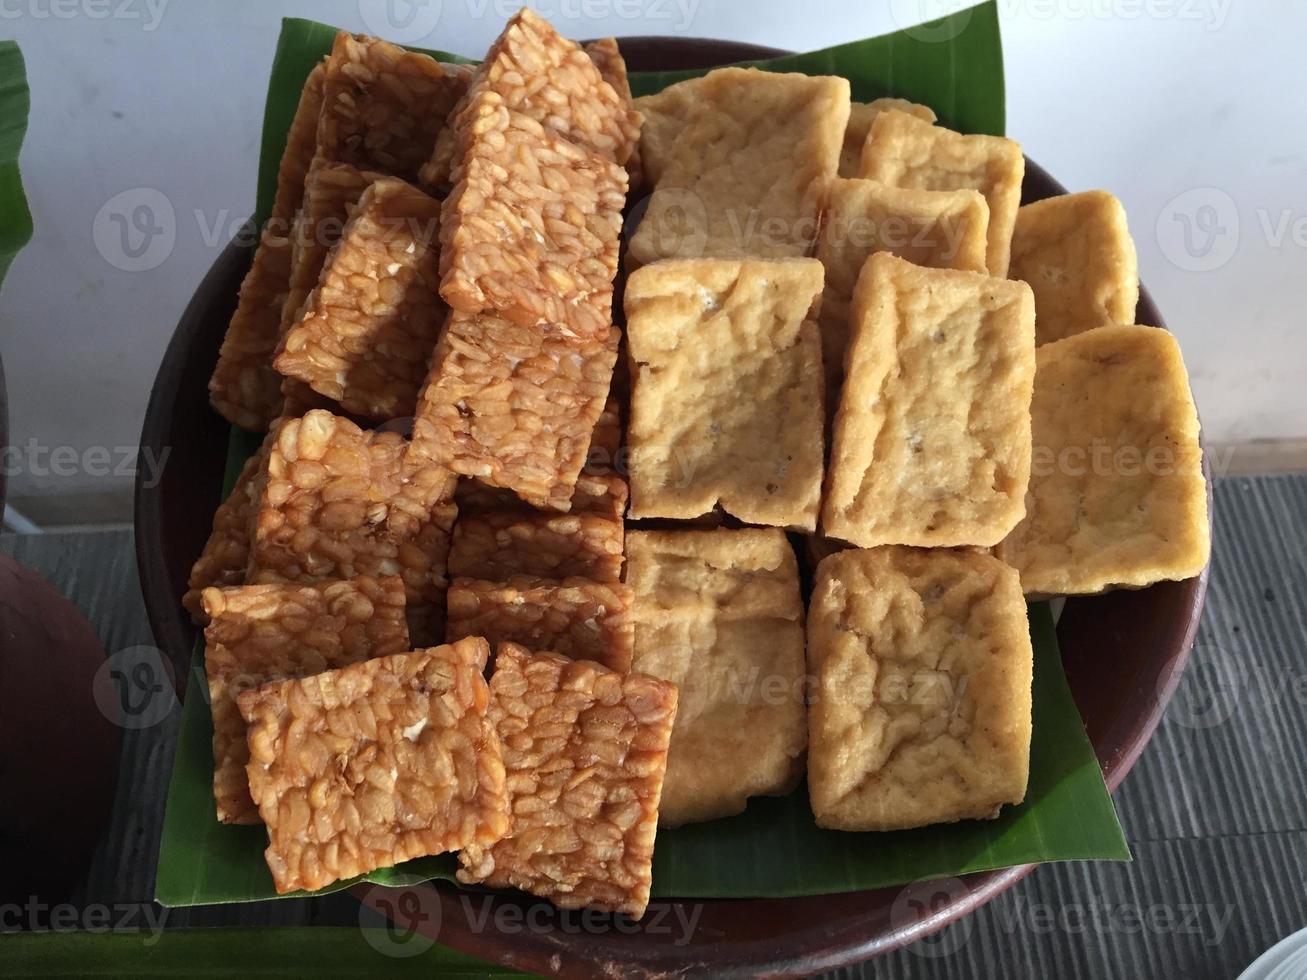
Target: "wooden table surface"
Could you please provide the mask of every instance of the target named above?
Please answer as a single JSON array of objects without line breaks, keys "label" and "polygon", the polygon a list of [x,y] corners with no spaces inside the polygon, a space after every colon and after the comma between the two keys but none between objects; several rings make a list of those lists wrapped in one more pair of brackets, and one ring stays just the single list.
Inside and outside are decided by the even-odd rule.
[{"label": "wooden table surface", "polygon": [[[1231,978],[1277,940],[1307,924],[1307,513],[1307,475],[1220,479],[1216,485],[1215,554],[1205,613],[1191,663],[1155,737],[1115,798],[1134,856],[1133,864],[1071,864],[1042,867],[1005,895],[931,939],[838,975],[852,977],[1005,977]],[[124,733],[114,818],[73,904],[125,907],[150,903],[168,778],[179,719],[177,709],[156,725]],[[153,643],[141,602],[129,530],[0,537],[0,548],[39,572],[83,610],[110,653]],[[183,910],[150,909],[166,926],[351,926],[380,924],[348,894],[323,898]]]}]

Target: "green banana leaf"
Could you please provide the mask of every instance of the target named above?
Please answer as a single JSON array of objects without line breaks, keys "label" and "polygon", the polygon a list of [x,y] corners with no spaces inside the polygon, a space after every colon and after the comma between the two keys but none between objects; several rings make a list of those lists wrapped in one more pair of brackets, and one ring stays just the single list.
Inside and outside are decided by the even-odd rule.
[{"label": "green banana leaf", "polygon": [[15,255],[31,238],[33,226],[18,167],[18,157],[27,128],[30,100],[23,57],[16,42],[4,41],[0,43],[0,285]]},{"label": "green banana leaf", "polygon": [[316,927],[312,928],[278,928],[166,929],[156,934],[147,932],[68,932],[28,933],[6,936],[0,944],[0,975],[8,977],[124,977],[129,978],[228,977],[237,963],[243,978],[280,977],[310,974],[319,980],[336,977],[351,980],[380,974],[382,966],[387,977],[452,980],[526,975],[483,962],[433,943],[420,934],[385,928]]},{"label": "green banana leaf", "polygon": [[[657,897],[781,897],[858,891],[1029,863],[1084,859],[1129,860],[1129,851],[1064,676],[1049,607],[1043,602],[1029,607],[1035,655],[1033,737],[1029,791],[1023,805],[1005,808],[999,818],[886,834],[849,834],[817,829],[803,787],[787,798],[754,800],[741,816],[659,833],[655,857],[653,893]],[[857,99],[896,95],[931,105],[946,123],[966,131],[1002,134],[1004,125],[1002,60],[995,6],[991,1],[925,27],[816,52],[753,63],[765,69],[849,76]],[[210,722],[201,656],[198,650],[189,681],[160,854],[155,898],[168,907],[276,898],[262,855],[267,837],[262,827],[229,827],[216,822],[211,789]],[[328,51],[336,29],[307,20],[285,20],[270,83],[260,171],[259,214],[267,214],[286,131],[302,84],[314,64]],[[448,855],[415,860],[365,877],[381,884],[454,876],[455,860]],[[259,440],[244,433],[232,435],[227,484]],[[646,73],[633,75],[633,88],[646,93],[693,73]],[[444,61],[454,56],[432,51]]]}]

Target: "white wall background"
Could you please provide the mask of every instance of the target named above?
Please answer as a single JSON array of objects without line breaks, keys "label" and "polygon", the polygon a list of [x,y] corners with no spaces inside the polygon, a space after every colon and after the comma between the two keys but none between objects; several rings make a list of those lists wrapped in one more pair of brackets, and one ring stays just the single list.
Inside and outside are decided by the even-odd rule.
[{"label": "white wall background", "polygon": [[[499,0],[430,0],[414,11],[398,0],[203,0],[0,0],[0,32],[23,45],[32,91],[32,118],[21,161],[36,228],[34,240],[14,263],[0,298],[0,347],[8,376],[12,444],[40,447],[33,458],[9,458],[11,499],[38,493],[129,492],[131,475],[115,472],[119,447],[134,447],[154,372],[184,304],[233,229],[252,208],[263,97],[281,15],[299,15],[471,55],[483,52],[515,5]],[[999,0],[1006,50],[1009,134],[1073,190],[1104,186],[1123,199],[1130,215],[1144,278],[1182,342],[1209,437],[1219,442],[1307,436],[1303,389],[1307,378],[1307,159],[1302,38],[1307,35],[1307,4],[1290,0]],[[734,0],[538,0],[532,3],[571,36],[658,34],[725,37],[796,49],[811,49],[904,26],[967,5],[963,0]],[[141,187],[161,194],[175,215],[175,238],[160,236],[141,264],[167,257],[149,271],[127,271],[113,244],[119,231],[109,214],[144,197],[114,197]],[[388,9],[415,16],[410,24],[387,26]],[[71,446],[53,469],[49,452]]]}]

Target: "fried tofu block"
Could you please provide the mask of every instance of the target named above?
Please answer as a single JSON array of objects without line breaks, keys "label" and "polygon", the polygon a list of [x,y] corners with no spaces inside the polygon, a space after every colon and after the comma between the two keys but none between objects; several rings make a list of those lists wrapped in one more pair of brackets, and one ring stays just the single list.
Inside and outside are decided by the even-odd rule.
[{"label": "fried tofu block", "polygon": [[624,530],[622,521],[595,514],[561,514],[510,510],[474,514],[461,518],[456,524],[449,553],[450,575],[492,581],[502,581],[518,575],[560,580],[577,577],[605,583],[620,581],[623,558]]},{"label": "fried tofu block", "polygon": [[1014,229],[1009,277],[1026,281],[1035,293],[1037,345],[1057,340],[1106,324],[1134,324],[1139,291],[1139,274],[1135,247],[1128,229],[1125,210],[1120,201],[1103,190],[1054,197],[1019,208]]},{"label": "fried tofu block", "polygon": [[1010,249],[1024,174],[1024,159],[1019,144],[1006,138],[982,135],[964,135],[930,124],[907,113],[891,110],[876,116],[864,147],[860,176],[897,187],[921,190],[976,190],[983,194],[989,207],[987,266],[991,275],[1002,278],[1008,275]]},{"label": "fried tofu block", "polygon": [[818,204],[814,181],[835,175],[849,111],[849,83],[843,78],[765,72],[749,68],[721,68],[636,100],[636,107],[646,117],[640,143],[641,162],[654,194],[629,246],[632,259],[641,265],[665,258],[801,257],[807,255],[816,231]]},{"label": "fried tofu block", "polygon": [[322,113],[318,130],[317,155],[332,163],[344,163],[413,181],[430,154],[453,108],[468,89],[471,68],[443,64],[424,54],[412,52],[378,38],[339,32],[326,62]]},{"label": "fried tofu block", "polygon": [[581,341],[552,326],[522,326],[497,317],[453,313],[432,359],[430,374],[420,396],[413,429],[413,456],[430,460],[458,474],[511,490],[533,506],[568,511],[595,427],[607,399],[620,336],[615,328],[602,340]]},{"label": "fried tofu block", "polygon": [[403,461],[407,443],[399,434],[365,431],[349,421],[316,409],[302,418],[286,419],[278,426],[256,500],[249,572],[250,582],[305,582],[362,575],[398,575],[404,579],[410,611],[444,605],[445,565],[456,508],[450,501],[454,479],[430,466],[415,473]]},{"label": "fried tofu block", "polygon": [[501,741],[513,820],[512,833],[495,844],[469,844],[460,853],[458,879],[465,883],[519,888],[564,908],[597,908],[641,918],[648,904],[659,801],[677,700],[675,686],[641,674],[618,674],[590,661],[575,661],[550,653],[532,653],[513,643],[499,646],[492,678],[490,715]]},{"label": "fried tofu block", "polygon": [[1164,580],[1182,580],[1198,574],[1210,559],[1210,532],[1205,481],[1202,473],[1198,418],[1178,345],[1173,336],[1157,328],[1108,325],[1038,348],[1032,410],[1034,454],[1025,518],[999,546],[997,555],[1017,569],[1028,595],[1092,594],[1117,586],[1140,587]]},{"label": "fried tofu block", "polygon": [[305,177],[313,156],[322,98],[325,70],[320,64],[308,76],[293,118],[278,171],[277,188],[268,224],[262,230],[250,270],[243,281],[237,309],[225,335],[209,388],[212,405],[227,421],[251,431],[263,431],[279,416],[281,407],[280,380],[270,363],[279,338],[282,310],[287,294],[292,259],[291,222],[303,199]]},{"label": "fried tofu block", "polygon": [[575,660],[592,660],[623,674],[631,669],[633,634],[631,587],[620,583],[604,583],[578,578],[557,581],[517,575],[504,582],[457,578],[452,582],[448,593],[447,642],[470,636],[483,636],[494,649],[508,641],[533,649],[546,649]]},{"label": "fried tofu block", "polygon": [[718,506],[745,522],[814,529],[822,479],[822,380],[819,330],[814,320],[822,287],[822,265],[814,259],[718,260],[670,260],[643,267],[631,275],[624,293],[633,379],[629,432],[632,517],[695,518]]},{"label": "fried tofu block", "polygon": [[836,418],[822,517],[823,533],[866,548],[887,543],[939,547],[996,545],[1022,518],[1031,460],[1030,402],[1034,371],[1034,305],[1029,286],[963,271],[924,269],[882,252],[869,258],[855,290],[846,380]]},{"label": "fried tofu block", "polygon": [[616,272],[628,174],[621,167],[556,135],[528,116],[512,112],[490,92],[470,102],[463,115],[472,134],[454,172],[454,187],[443,203],[440,262],[442,298],[454,309],[467,314],[489,313],[526,326],[546,322],[565,327],[577,337],[602,340],[610,330],[613,281]]},{"label": "fried tofu block", "polygon": [[634,591],[635,651],[631,669],[677,684],[679,705],[671,742],[659,816],[659,825],[669,827],[741,813],[751,796],[786,795],[802,780],[806,734],[803,610],[796,558],[783,532],[777,529],[694,531],[632,531],[628,540],[628,582]]},{"label": "fried tofu block", "polygon": [[449,127],[438,138],[432,158],[423,169],[420,177],[426,187],[438,190],[448,185],[473,130],[468,106],[488,96],[511,112],[540,124],[553,135],[616,164],[625,166],[637,143],[641,116],[631,109],[629,85],[624,92],[614,88],[619,82],[625,86],[625,65],[612,40],[595,42],[583,50],[580,45],[559,35],[549,23],[526,7],[510,19],[473,75],[466,94],[455,111]]},{"label": "fried tofu block", "polygon": [[266,437],[259,451],[245,461],[228,496],[215,511],[210,535],[192,568],[188,581],[188,590],[181,601],[196,625],[205,625],[209,621],[201,600],[202,591],[210,587],[224,587],[244,584],[248,570],[251,530],[259,486],[259,474],[265,470],[271,443],[270,438]]},{"label": "fried tofu block", "polygon": [[214,794],[219,822],[246,824],[258,823],[258,813],[250,794],[246,770],[249,757],[245,723],[236,706],[237,695],[272,682],[313,675],[373,657],[402,653],[410,648],[406,622],[404,584],[397,576],[377,579],[364,576],[352,580],[301,584],[268,584],[204,590],[201,598],[210,623],[205,631],[205,668],[213,720]]},{"label": "fried tofu block", "polygon": [[935,123],[937,116],[929,107],[898,98],[881,98],[868,103],[852,102],[839,162],[838,176],[846,178],[857,178],[860,172],[863,148],[876,116],[885,111],[895,110],[907,113],[928,123]]},{"label": "fried tofu block", "polygon": [[1003,805],[1020,803],[1026,794],[1032,726],[1032,650],[1024,601],[1015,571],[996,559],[979,553],[890,547],[839,552],[823,560],[817,570],[808,623],[808,663],[814,682],[809,710],[808,785],[813,812],[819,827],[852,831],[886,831],[996,816]]},{"label": "fried tofu block", "polygon": [[832,411],[837,403],[849,333],[850,308],[855,285],[866,259],[875,252],[888,252],[920,266],[984,272],[987,243],[988,207],[979,191],[922,191],[897,188],[869,180],[834,178],[822,183],[822,225],[815,252],[826,273],[819,321],[822,337],[822,357],[827,379],[827,402]]},{"label": "fried tofu block", "polygon": [[382,421],[415,413],[418,392],[447,311],[440,297],[436,248],[441,203],[402,181],[384,178],[366,188],[339,242],[327,258],[319,285],[310,295],[303,315],[286,333],[274,363],[281,374],[301,380],[351,413]]},{"label": "fried tofu block", "polygon": [[279,895],[299,889],[312,890],[409,859],[471,847],[487,847],[508,832],[511,822],[500,742],[488,715],[489,693],[482,671],[488,654],[484,640],[470,639],[454,644],[368,660],[347,667],[242,693],[237,705],[249,725],[249,784],[270,838],[265,856]]}]

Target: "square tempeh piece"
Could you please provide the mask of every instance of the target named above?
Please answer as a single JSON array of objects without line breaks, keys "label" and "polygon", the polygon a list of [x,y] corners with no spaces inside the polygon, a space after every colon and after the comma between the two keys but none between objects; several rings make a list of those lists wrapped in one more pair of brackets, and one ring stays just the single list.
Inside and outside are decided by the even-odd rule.
[{"label": "square tempeh piece", "polygon": [[403,458],[407,443],[399,434],[364,431],[349,421],[316,409],[302,418],[284,420],[277,429],[258,496],[251,549],[251,582],[304,581],[372,575],[399,575],[404,579],[410,608],[444,604],[445,564],[456,507],[449,501],[454,481],[432,467],[413,474]]},{"label": "square tempeh piece", "polygon": [[214,793],[219,821],[227,823],[258,823],[258,813],[250,794],[246,770],[249,757],[245,723],[236,706],[237,695],[268,683],[313,675],[373,657],[402,653],[410,649],[403,582],[398,577],[357,579],[306,584],[268,584],[204,590],[202,598],[210,623],[205,632],[205,667],[213,721]]},{"label": "square tempeh piece", "polygon": [[550,653],[533,654],[513,643],[500,646],[491,680],[491,715],[501,742],[513,821],[512,833],[494,845],[473,844],[460,851],[459,881],[520,889],[545,898],[561,908],[593,907],[641,918],[648,904],[659,801],[677,700],[675,686],[641,674],[616,674],[591,661],[575,661]]},{"label": "square tempeh piece", "polygon": [[472,77],[467,93],[437,140],[431,160],[421,169],[423,185],[440,190],[450,182],[472,134],[468,106],[488,95],[512,112],[538,123],[557,137],[619,165],[625,165],[638,143],[640,116],[631,108],[629,85],[623,93],[614,87],[619,79],[625,86],[625,65],[613,42],[597,41],[584,50],[577,43],[561,36],[549,23],[526,7],[510,19]]},{"label": "square tempeh piece", "polygon": [[260,449],[245,462],[229,494],[214,513],[211,532],[199,556],[193,565],[188,581],[188,590],[181,601],[196,625],[205,625],[208,621],[201,600],[201,592],[207,588],[239,585],[245,582],[248,569],[251,532],[259,487],[260,472],[265,470],[272,439],[266,437]]},{"label": "square tempeh piece", "polygon": [[446,638],[450,642],[468,636],[483,636],[494,649],[502,642],[515,642],[531,649],[549,650],[576,660],[592,660],[623,674],[631,669],[633,634],[631,587],[620,583],[601,583],[579,578],[556,581],[516,575],[505,583],[459,578],[452,582],[448,592]]},{"label": "square tempeh piece", "polygon": [[470,102],[465,112],[472,135],[454,173],[454,187],[444,202],[441,229],[441,295],[451,307],[465,313],[491,313],[527,326],[545,322],[565,327],[578,337],[603,339],[611,325],[611,304],[628,175],[620,166],[554,135],[530,117],[512,112],[490,92]]},{"label": "square tempeh piece", "polygon": [[292,262],[292,245],[288,237],[278,235],[271,224],[261,232],[250,269],[242,282],[236,308],[223,339],[213,374],[208,383],[210,401],[216,411],[233,424],[250,431],[263,431],[281,413],[280,379],[271,365],[277,342]]},{"label": "square tempeh piece", "polygon": [[808,786],[818,827],[857,831],[884,831],[996,816],[1003,805],[1020,803],[1026,794],[1032,727],[1032,653],[1025,603],[1016,573],[999,560],[981,553],[891,547],[840,552],[823,560],[817,569],[808,622],[808,662],[814,681],[809,712]]},{"label": "square tempeh piece", "polygon": [[249,725],[249,784],[270,838],[265,856],[279,895],[299,889],[316,890],[338,881],[415,858],[470,847],[487,847],[507,833],[511,823],[501,748],[488,714],[489,694],[482,672],[488,651],[483,640],[469,639],[456,644],[378,658],[302,679],[285,681],[239,695],[238,706]]},{"label": "square tempeh piece", "polygon": [[[629,490],[625,480],[614,474],[602,474],[592,475],[584,471],[578,477],[571,499],[569,515],[592,514],[620,521],[625,514]],[[502,512],[537,513],[534,509],[521,500],[517,495],[501,488],[491,487],[472,479],[461,479],[453,497],[464,515],[489,512]]]},{"label": "square tempeh piece", "polygon": [[622,520],[590,513],[558,514],[510,510],[474,514],[462,517],[456,524],[449,552],[449,572],[453,576],[500,582],[519,574],[559,580],[576,577],[612,584],[620,580],[623,560],[624,528]]},{"label": "square tempeh piece", "polygon": [[345,163],[414,181],[423,163],[428,159],[453,108],[467,90],[471,68],[443,64],[424,54],[411,52],[381,39],[339,32],[326,62],[322,113],[318,134],[318,155],[333,163]]},{"label": "square tempeh piece", "polygon": [[929,123],[936,122],[936,114],[929,107],[898,98],[881,98],[868,103],[852,102],[838,167],[838,176],[849,178],[859,177],[863,148],[876,116],[885,111],[894,110],[905,112]]},{"label": "square tempeh piece", "polygon": [[630,188],[636,188],[642,184],[643,174],[638,151],[639,133],[644,119],[633,105],[633,98],[625,61],[616,38],[608,36],[585,45],[584,50],[594,63],[604,81],[612,87],[625,107],[628,124],[617,145],[618,150],[614,162],[624,163],[628,174]]},{"label": "square tempeh piece", "polygon": [[277,418],[282,404],[280,381],[270,362],[278,340],[292,261],[291,223],[303,199],[305,178],[313,156],[322,99],[324,68],[320,64],[308,75],[291,125],[277,175],[277,188],[268,222],[262,230],[252,265],[242,285],[238,307],[225,336],[209,387],[211,400],[216,410],[232,423],[252,431],[263,431]]},{"label": "square tempeh piece", "polygon": [[1103,190],[1053,197],[1018,209],[1013,237],[1009,277],[1026,281],[1035,293],[1037,345],[1057,340],[1109,323],[1133,325],[1139,292],[1137,255],[1121,201]]},{"label": "square tempeh piece", "polygon": [[624,295],[633,378],[629,434],[632,517],[696,518],[718,505],[744,522],[814,529],[816,522],[822,475],[822,379],[819,330],[814,320],[823,283],[821,263],[813,259],[749,260],[669,260],[641,268],[630,276]]},{"label": "square tempeh piece", "polygon": [[1197,415],[1178,344],[1170,333],[1151,327],[1108,325],[1038,348],[1032,411],[1034,454],[1025,518],[999,546],[997,554],[1019,571],[1025,592],[1031,595],[1090,594],[1117,586],[1140,587],[1164,580],[1183,580],[1201,572],[1210,554],[1210,530]]},{"label": "square tempeh piece", "polygon": [[635,645],[633,669],[677,684],[679,705],[671,742],[659,818],[661,826],[677,826],[741,813],[751,796],[786,795],[798,785],[803,773],[807,738],[803,611],[796,558],[783,532],[777,529],[630,532],[628,580],[634,591]]},{"label": "square tempeh piece", "polygon": [[439,296],[438,260],[435,252],[441,203],[397,179],[382,179],[367,188],[324,267],[320,283],[308,299],[303,316],[287,332],[274,363],[279,373],[302,381],[356,415],[382,420],[411,415],[447,310]]},{"label": "square tempeh piece", "polygon": [[1026,284],[963,271],[924,269],[882,252],[869,258],[855,290],[846,378],[836,418],[822,516],[823,533],[863,547],[892,544],[940,547],[997,545],[1022,517],[1031,461],[1030,402],[1035,363],[1033,298]]},{"label": "square tempeh piece", "polygon": [[568,511],[593,432],[605,404],[617,355],[620,332],[613,328],[604,340],[580,341],[551,326],[521,326],[496,317],[453,313],[432,360],[430,374],[420,396],[413,429],[414,456],[432,460],[458,474],[513,491],[533,505]]},{"label": "square tempeh piece", "polygon": [[832,413],[837,402],[849,332],[848,324],[854,287],[867,257],[876,252],[889,252],[917,265],[986,272],[988,206],[978,191],[922,191],[897,188],[869,180],[834,178],[822,184],[823,221],[816,248],[816,258],[822,262],[826,275],[819,319],[822,335],[822,356],[827,382],[827,402]]},{"label": "square tempeh piece", "polygon": [[922,190],[977,190],[985,196],[989,209],[987,264],[990,274],[1001,278],[1007,276],[1013,229],[1020,200],[1025,162],[1019,144],[1007,138],[983,135],[964,135],[933,125],[904,112],[891,110],[877,115],[865,145],[860,176],[898,187]]},{"label": "square tempeh piece", "polygon": [[630,244],[631,258],[642,265],[663,258],[736,257],[797,257],[806,255],[815,235],[818,210],[814,181],[835,175],[849,111],[849,85],[846,79],[725,67],[636,100],[636,108],[646,116],[640,144],[641,164],[654,194]]}]

